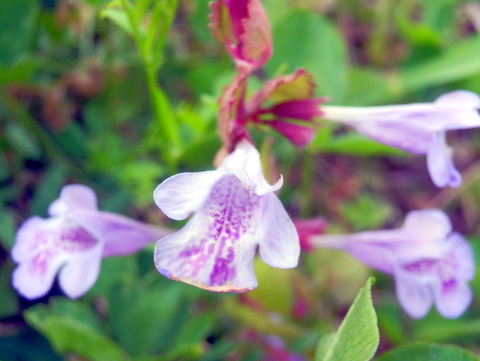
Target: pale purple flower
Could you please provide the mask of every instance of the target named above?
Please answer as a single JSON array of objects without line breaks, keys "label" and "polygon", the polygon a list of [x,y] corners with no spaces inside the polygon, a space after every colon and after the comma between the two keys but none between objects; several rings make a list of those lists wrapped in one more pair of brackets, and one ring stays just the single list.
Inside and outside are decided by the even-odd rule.
[{"label": "pale purple flower", "polygon": [[436,99],[433,103],[421,103],[401,105],[370,107],[360,108],[352,107],[322,106],[322,117],[327,120],[338,122],[351,126],[359,132],[379,142],[402,149],[413,154],[426,154],[428,170],[434,184],[439,187],[451,186],[456,188],[462,184],[462,176],[455,167],[452,160],[452,149],[445,143],[446,131],[450,130],[480,127],[480,116],[478,112],[480,108],[480,96],[470,92],[460,90],[444,94]]},{"label": "pale purple flower", "polygon": [[137,252],[146,245],[171,232],[170,230],[151,226],[114,213],[97,211],[97,199],[94,191],[84,185],[68,185],[63,188],[58,199],[49,206],[50,218],[46,219],[35,216],[25,221],[19,228],[11,255],[13,259],[18,265],[13,274],[13,285],[26,299],[34,299],[44,296],[50,289],[58,271],[59,283],[66,295],[72,298],[78,298],[90,289],[98,277],[102,257],[118,256]]},{"label": "pale purple flower", "polygon": [[259,153],[250,142],[244,139],[237,144],[233,153],[227,156],[216,170],[197,173],[183,173],[170,177],[158,186],[154,193],[155,202],[168,217],[175,220],[183,220],[191,215],[191,218],[185,226],[177,232],[158,241],[155,252],[155,263],[158,271],[168,278],[185,282],[214,292],[243,292],[256,288],[257,282],[253,267],[253,261],[257,248],[263,261],[271,266],[281,268],[291,268],[297,265],[299,254],[299,239],[293,223],[279,200],[273,192],[279,189],[283,183],[283,178],[273,185],[268,184],[262,172]]},{"label": "pale purple flower", "polygon": [[433,302],[441,315],[448,318],[455,318],[460,316],[472,301],[472,293],[468,284],[474,277],[474,260],[470,245],[460,234],[452,232],[450,221],[443,211],[433,209],[413,211],[408,214],[402,227],[394,230],[367,231],[348,235],[327,235],[311,236],[310,241],[313,246],[340,249],[348,252],[361,262],[370,267],[385,273],[393,275],[395,279],[397,297],[402,308],[413,318],[422,318],[427,314]]}]

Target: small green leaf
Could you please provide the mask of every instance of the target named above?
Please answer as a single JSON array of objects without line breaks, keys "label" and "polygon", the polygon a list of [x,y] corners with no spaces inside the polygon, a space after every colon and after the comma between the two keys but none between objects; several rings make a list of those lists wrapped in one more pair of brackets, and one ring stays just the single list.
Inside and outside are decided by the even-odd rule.
[{"label": "small green leaf", "polygon": [[479,359],[473,354],[466,350],[456,346],[425,343],[415,343],[407,345],[388,351],[375,360],[378,361],[406,361],[404,360],[413,361],[478,361]]},{"label": "small green leaf", "polygon": [[133,36],[133,29],[131,24],[126,13],[123,9],[119,9],[110,7],[108,7],[102,11],[101,10],[100,16],[110,20],[120,28],[125,31],[128,35]]},{"label": "small green leaf", "polygon": [[[325,354],[317,353],[314,361],[367,361],[371,359],[375,353],[379,342],[379,333],[377,323],[377,318],[372,303],[370,289],[375,279],[370,278],[365,285],[359,292],[348,312],[333,340],[330,342],[330,346]],[[320,351],[325,352],[326,347],[322,347],[322,339],[318,347]]]}]

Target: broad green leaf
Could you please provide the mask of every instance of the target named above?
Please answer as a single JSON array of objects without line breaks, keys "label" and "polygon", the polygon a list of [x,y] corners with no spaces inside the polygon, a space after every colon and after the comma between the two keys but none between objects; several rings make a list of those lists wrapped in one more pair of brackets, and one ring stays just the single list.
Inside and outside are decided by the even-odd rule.
[{"label": "broad green leaf", "polygon": [[459,347],[450,345],[442,345],[426,343],[415,343],[396,348],[385,353],[376,359],[376,361],[406,361],[404,360],[413,361],[478,361],[479,359],[475,355],[468,351]]},{"label": "broad green leaf", "polygon": [[448,49],[441,55],[429,61],[416,65],[410,65],[408,69],[401,71],[398,75],[399,82],[398,87],[405,92],[417,91],[432,86],[443,84],[465,78],[480,73],[480,58],[478,55],[480,47],[480,36],[477,35]]},{"label": "broad green leaf", "polygon": [[[375,353],[379,342],[379,333],[377,323],[377,318],[373,307],[370,289],[375,279],[370,278],[365,285],[359,292],[347,314],[325,354],[316,353],[315,361],[367,361],[371,359]],[[321,346],[320,351],[326,351]]]},{"label": "broad green leaf", "polygon": [[292,73],[298,68],[303,68],[314,75],[317,86],[317,94],[329,96],[334,103],[341,103],[345,95],[347,84],[347,63],[345,43],[337,29],[330,24],[323,16],[303,10],[296,10],[280,20],[273,30],[273,46],[275,50],[271,59],[266,65],[270,75],[276,75],[280,69],[285,74]]},{"label": "broad green leaf", "polygon": [[5,0],[0,2],[0,63],[8,66],[13,65],[18,58],[28,52],[34,35],[37,15],[39,10],[39,2],[34,0]]},{"label": "broad green leaf", "polygon": [[27,322],[45,336],[50,342],[55,350],[61,354],[74,353],[93,361],[118,360],[126,360],[124,352],[114,342],[104,335],[86,324],[67,316],[57,314],[44,305],[37,305],[25,311],[24,315]]}]

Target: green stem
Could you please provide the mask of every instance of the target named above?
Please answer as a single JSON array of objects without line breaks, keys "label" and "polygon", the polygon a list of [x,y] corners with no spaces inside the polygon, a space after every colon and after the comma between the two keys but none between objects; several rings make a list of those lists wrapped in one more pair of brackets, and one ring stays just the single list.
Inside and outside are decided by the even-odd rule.
[{"label": "green stem", "polygon": [[181,146],[181,140],[174,112],[165,94],[157,82],[157,76],[163,54],[156,55],[152,52],[162,52],[168,30],[172,24],[178,4],[178,0],[171,1],[169,11],[163,21],[159,38],[155,44],[147,44],[140,32],[141,26],[133,13],[131,5],[125,0],[121,0],[133,30],[133,35],[136,46],[140,53],[143,66],[145,73],[153,114],[160,133],[158,143],[165,161],[174,172],[177,167],[177,160]]}]

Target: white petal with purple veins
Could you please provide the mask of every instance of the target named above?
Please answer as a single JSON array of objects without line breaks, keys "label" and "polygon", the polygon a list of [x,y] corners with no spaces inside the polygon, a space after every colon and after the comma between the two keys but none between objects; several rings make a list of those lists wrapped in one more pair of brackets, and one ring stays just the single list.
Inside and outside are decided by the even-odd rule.
[{"label": "white petal with purple veins", "polygon": [[155,252],[155,263],[158,270],[164,275],[170,278],[192,284],[212,291],[223,292],[242,292],[255,288],[257,283],[253,270],[253,258],[257,247],[256,238],[256,233],[259,227],[263,205],[263,198],[249,193],[235,176],[231,175],[222,177],[215,185],[203,206],[181,230],[158,241]]},{"label": "white petal with purple veins", "polygon": [[154,191],[154,199],[157,206],[170,218],[176,220],[182,220],[186,218],[192,213],[201,207],[210,193],[212,188],[219,179],[226,174],[220,171],[207,171],[198,173],[182,173],[172,176],[161,183]]}]

